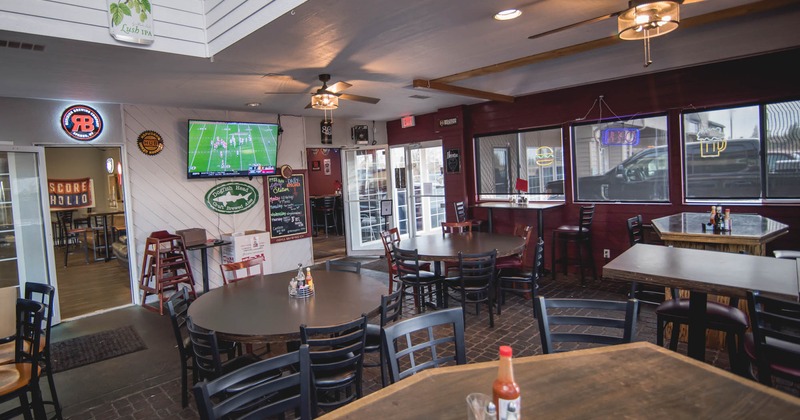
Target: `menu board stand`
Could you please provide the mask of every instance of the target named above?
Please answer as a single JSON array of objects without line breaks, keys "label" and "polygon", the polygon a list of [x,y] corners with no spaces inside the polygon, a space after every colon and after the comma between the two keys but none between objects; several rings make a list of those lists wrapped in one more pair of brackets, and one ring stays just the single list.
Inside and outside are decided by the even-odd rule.
[{"label": "menu board stand", "polygon": [[285,178],[280,175],[267,176],[264,186],[266,199],[265,204],[271,243],[281,242],[309,237],[311,236],[311,230],[308,222],[310,218],[308,200],[308,190],[305,181],[305,171],[296,171],[290,176]]}]

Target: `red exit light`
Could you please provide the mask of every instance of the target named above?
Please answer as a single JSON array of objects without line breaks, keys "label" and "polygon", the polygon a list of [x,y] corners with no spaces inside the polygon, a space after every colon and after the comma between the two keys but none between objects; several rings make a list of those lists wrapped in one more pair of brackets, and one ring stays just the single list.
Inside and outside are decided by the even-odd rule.
[{"label": "red exit light", "polygon": [[414,116],[403,116],[405,117],[401,117],[401,126],[402,128],[406,128],[415,126],[415,120]]}]

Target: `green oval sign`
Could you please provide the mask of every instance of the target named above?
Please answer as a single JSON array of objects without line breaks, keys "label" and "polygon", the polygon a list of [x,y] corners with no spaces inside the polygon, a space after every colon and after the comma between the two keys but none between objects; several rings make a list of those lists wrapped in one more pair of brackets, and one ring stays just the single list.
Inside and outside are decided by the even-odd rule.
[{"label": "green oval sign", "polygon": [[257,189],[253,186],[247,183],[241,182],[227,182],[215,186],[206,193],[205,198],[205,202],[208,208],[218,213],[227,214],[235,214],[244,212],[254,207],[258,200],[259,195]]}]

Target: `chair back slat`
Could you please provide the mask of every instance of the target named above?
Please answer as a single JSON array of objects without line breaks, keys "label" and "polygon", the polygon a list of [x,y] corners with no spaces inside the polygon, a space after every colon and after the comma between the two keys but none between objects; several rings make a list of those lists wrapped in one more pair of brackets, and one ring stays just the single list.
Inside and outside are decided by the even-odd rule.
[{"label": "chair back slat", "polygon": [[447,233],[467,233],[472,231],[473,222],[467,221],[460,222],[442,222],[441,224],[442,232],[446,234]]},{"label": "chair back slat", "polygon": [[255,278],[259,278],[264,275],[263,268],[263,264],[265,260],[263,257],[256,257],[256,258],[230,263],[220,264],[220,268],[224,284],[227,284],[246,279]]},{"label": "chair back slat", "polygon": [[[463,313],[462,308],[452,308],[428,313],[398,322],[382,330],[382,343],[389,367],[390,384],[395,382],[425,369],[435,367],[454,362],[459,365],[466,363]],[[401,370],[401,359],[407,355],[411,366],[407,369]],[[439,352],[443,348],[448,348],[447,352]]]},{"label": "chair back slat", "polygon": [[796,376],[796,372],[800,371],[800,303],[763,296],[759,291],[748,291],[748,301],[754,345],[755,358],[758,369],[758,380],[765,385],[772,385],[772,375],[779,376],[792,381],[800,381],[800,377]]},{"label": "chair back slat", "polygon": [[198,380],[211,379],[220,377],[222,373],[222,365],[217,336],[215,332],[205,330],[193,324],[191,317],[187,317],[187,327],[191,342],[193,360],[195,371],[198,375]]},{"label": "chair back slat", "polygon": [[390,323],[398,321],[402,315],[403,303],[403,290],[399,289],[393,293],[381,297],[380,327],[384,327]]},{"label": "chair back slat", "polygon": [[[630,298],[627,302],[585,299],[547,299],[538,295],[535,301],[535,305],[544,355],[558,351],[553,343],[572,342],[591,343],[605,345],[627,343],[631,342],[636,328],[636,314],[638,301]],[[577,328],[550,328],[558,325],[569,325],[579,327],[581,332],[576,332]],[[621,314],[623,317],[609,318],[605,312]],[[593,311],[603,311],[604,315],[593,315]],[[564,309],[556,314],[552,309]]]},{"label": "chair back slat", "polygon": [[595,205],[589,205],[587,206],[583,206],[580,208],[579,225],[579,229],[580,233],[590,233],[590,227],[592,223],[595,211]]},{"label": "chair back slat", "polygon": [[467,216],[466,207],[463,201],[459,201],[454,203],[455,212],[456,216],[456,221],[459,222],[466,222],[467,220]]},{"label": "chair back slat", "polygon": [[644,235],[643,224],[641,215],[638,215],[627,219],[627,227],[629,238],[629,242],[631,246],[632,246],[638,243],[644,243]]}]

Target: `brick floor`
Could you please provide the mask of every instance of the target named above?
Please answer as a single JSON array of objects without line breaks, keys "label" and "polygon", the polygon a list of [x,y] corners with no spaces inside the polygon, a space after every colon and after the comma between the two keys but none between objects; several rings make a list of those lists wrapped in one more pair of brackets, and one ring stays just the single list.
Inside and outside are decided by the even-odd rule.
[{"label": "brick floor", "polygon": [[[474,307],[468,308],[466,334],[467,362],[472,363],[497,360],[498,345],[505,344],[513,346],[515,358],[542,354],[538,327],[532,315],[531,301],[517,296],[508,296],[500,317],[495,314],[495,328],[488,328],[488,311],[482,309],[479,316],[474,314]],[[180,405],[180,379],[176,377],[168,382],[142,390],[70,417],[72,419],[193,419],[198,417],[192,396],[188,408],[182,409]],[[599,281],[593,282],[584,287],[571,277],[559,276],[556,281],[546,278],[541,281],[540,292],[542,296],[563,298],[567,297],[620,300],[624,299],[628,285]],[[654,306],[643,304],[638,319],[635,340],[655,343],[656,332]],[[364,368],[364,392],[368,394],[380,389],[379,368]],[[729,369],[727,352],[707,349],[706,362],[724,369]],[[779,389],[800,396],[797,384],[782,383]],[[413,314],[413,302],[409,299],[405,304],[404,314]],[[383,263],[376,262],[366,267],[381,269]],[[377,360],[377,354],[369,354],[366,360]],[[679,351],[686,354],[685,345],[681,345]],[[384,273],[370,273],[384,278]],[[274,352],[279,346],[272,345]]]}]

